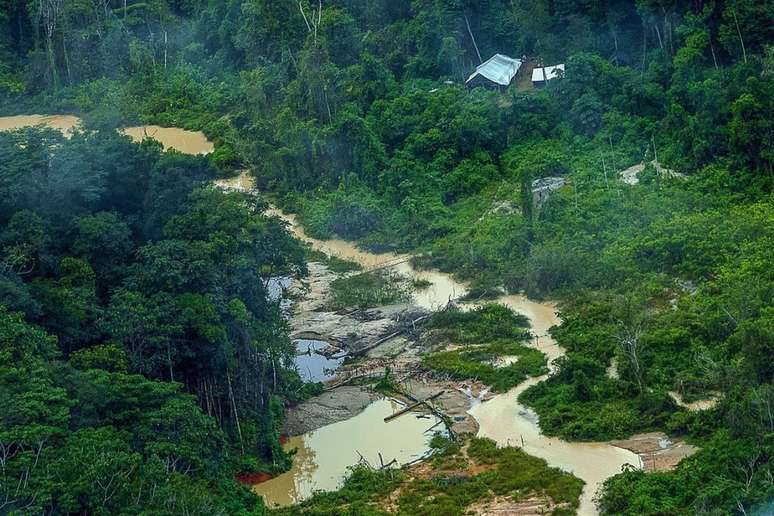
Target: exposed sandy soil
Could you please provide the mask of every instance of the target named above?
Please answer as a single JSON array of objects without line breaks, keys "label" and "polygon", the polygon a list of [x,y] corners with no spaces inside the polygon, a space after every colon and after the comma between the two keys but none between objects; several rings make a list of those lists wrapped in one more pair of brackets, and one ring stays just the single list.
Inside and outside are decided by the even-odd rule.
[{"label": "exposed sandy soil", "polygon": [[716,394],[709,398],[704,400],[699,400],[692,402],[686,402],[678,392],[674,391],[670,391],[669,394],[676,404],[691,411],[708,410],[714,408],[717,404],[719,400],[719,394]]},{"label": "exposed sandy soil", "polygon": [[481,516],[490,516],[494,515],[503,516],[539,516],[549,514],[557,507],[549,499],[531,498],[526,500],[516,501],[509,497],[505,496],[498,496],[491,499],[474,504],[467,508],[467,514]]},{"label": "exposed sandy soil", "polygon": [[643,466],[646,471],[668,471],[674,469],[681,460],[696,453],[698,448],[679,439],[670,439],[666,434],[659,432],[648,433],[635,435],[625,440],[615,440],[610,443],[638,454],[642,458]]},{"label": "exposed sandy soil", "polygon": [[290,436],[300,435],[334,423],[348,419],[360,413],[372,402],[380,397],[374,393],[356,386],[342,386],[310,399],[290,409],[283,425],[283,433]]},{"label": "exposed sandy soil", "polygon": [[[639,179],[638,175],[644,170],[646,165],[641,163],[619,172],[619,177],[621,181],[629,185],[636,185],[639,183]],[[650,163],[654,166],[659,174],[663,177],[667,178],[684,179],[687,177],[683,174],[664,167],[655,160]]]},{"label": "exposed sandy soil", "polygon": [[309,272],[308,276],[291,284],[290,295],[299,300],[293,306],[290,318],[291,334],[292,338],[314,338],[328,341],[351,352],[366,348],[380,338],[391,333],[404,321],[413,320],[426,312],[407,303],[394,304],[363,311],[345,310],[334,312],[326,310],[331,282],[340,276],[323,264],[312,262],[308,264]]}]

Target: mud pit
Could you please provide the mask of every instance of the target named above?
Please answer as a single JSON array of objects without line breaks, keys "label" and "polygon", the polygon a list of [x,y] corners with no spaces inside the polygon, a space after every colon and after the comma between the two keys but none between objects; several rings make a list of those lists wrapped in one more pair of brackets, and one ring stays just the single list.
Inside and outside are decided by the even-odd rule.
[{"label": "mud pit", "polygon": [[348,419],[358,414],[379,397],[371,391],[354,386],[342,386],[310,399],[303,403],[289,410],[283,426],[283,434],[291,436],[298,436],[318,429],[322,427]]},{"label": "mud pit", "polygon": [[[316,490],[333,490],[340,486],[350,466],[362,460],[378,468],[382,461],[386,464],[394,460],[401,465],[420,458],[427,452],[432,433],[428,431],[440,421],[433,416],[410,413],[387,422],[383,420],[403,407],[393,399],[385,398],[372,402],[356,416],[289,439],[285,445],[286,450],[297,449],[292,469],[264,483],[254,486],[254,492],[263,496],[268,505],[286,505],[306,499]],[[334,403],[339,403],[339,392]]]}]

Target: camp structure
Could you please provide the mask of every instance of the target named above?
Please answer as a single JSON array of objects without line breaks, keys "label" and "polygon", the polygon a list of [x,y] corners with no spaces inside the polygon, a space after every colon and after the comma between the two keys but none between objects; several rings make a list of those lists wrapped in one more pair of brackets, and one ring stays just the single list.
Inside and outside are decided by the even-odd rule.
[{"label": "camp structure", "polygon": [[522,61],[500,54],[496,54],[485,62],[479,65],[466,81],[466,85],[471,87],[482,86],[500,89],[509,85],[520,69]]},{"label": "camp structure", "polygon": [[540,86],[544,85],[549,81],[556,78],[564,77],[565,67],[564,63],[552,66],[544,67],[537,67],[532,70],[532,81],[534,86]]}]

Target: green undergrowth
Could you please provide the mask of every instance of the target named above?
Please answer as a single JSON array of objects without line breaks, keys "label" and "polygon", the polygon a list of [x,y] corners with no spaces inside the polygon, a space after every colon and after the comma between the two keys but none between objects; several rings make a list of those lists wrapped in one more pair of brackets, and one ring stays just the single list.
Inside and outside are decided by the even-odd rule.
[{"label": "green undergrowth", "polygon": [[406,282],[403,277],[393,272],[381,270],[372,272],[339,277],[330,284],[331,295],[328,306],[329,310],[338,310],[346,308],[357,308],[363,310],[375,307],[410,300],[412,291],[411,284]]},{"label": "green undergrowth", "polygon": [[[412,475],[412,470],[394,471],[375,471],[361,466],[355,468],[340,490],[329,493],[319,493],[300,505],[271,511],[270,514],[283,515],[299,514],[318,515],[339,514],[376,515],[391,514],[425,516],[446,515],[453,516],[466,514],[474,504],[505,496],[516,502],[533,498],[550,499],[555,506],[552,515],[574,514],[579,504],[579,498],[583,488],[583,481],[557,468],[548,467],[544,460],[530,456],[516,447],[499,448],[494,441],[483,438],[473,438],[463,446],[437,435],[432,442],[436,457],[430,462],[430,471]],[[392,512],[385,511],[388,501],[394,502]]]},{"label": "green undergrowth", "polygon": [[416,279],[412,280],[412,285],[415,289],[420,290],[426,289],[432,286],[433,284],[432,282],[426,279]]},{"label": "green undergrowth", "polygon": [[503,305],[495,304],[490,304],[466,311],[455,308],[436,313],[425,323],[424,328],[431,331],[431,342],[452,342],[462,344],[478,344],[499,339],[515,339],[521,341],[529,338],[529,322],[528,318],[511,310]]},{"label": "green undergrowth", "polygon": [[[517,385],[530,376],[536,376],[547,373],[546,358],[540,351],[526,347],[516,342],[505,340],[500,340],[470,349],[464,349],[434,353],[426,356],[423,361],[426,366],[439,373],[445,373],[458,380],[471,379],[479,380],[492,387],[494,391],[501,392]],[[516,362],[503,366],[497,367],[494,363],[498,357],[512,357],[518,357]]]},{"label": "green undergrowth", "polygon": [[[426,338],[431,347],[439,350],[423,357],[423,364],[435,372],[448,375],[458,380],[471,379],[480,380],[497,391],[504,391],[518,384],[528,377],[547,373],[546,358],[540,351],[524,346],[523,342],[530,338],[527,318],[495,303],[468,311],[453,309],[437,313],[428,321]],[[504,357],[518,357],[515,362],[507,365],[498,365],[497,360]],[[443,349],[449,344],[462,344],[461,348],[447,351]]]}]

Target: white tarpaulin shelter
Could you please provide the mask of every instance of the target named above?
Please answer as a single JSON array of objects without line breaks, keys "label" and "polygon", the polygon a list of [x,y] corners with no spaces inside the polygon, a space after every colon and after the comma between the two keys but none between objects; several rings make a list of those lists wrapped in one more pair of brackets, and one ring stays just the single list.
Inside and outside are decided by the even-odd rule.
[{"label": "white tarpaulin shelter", "polygon": [[541,68],[541,67],[534,68],[532,74],[532,79],[533,83],[539,83],[564,76],[565,66],[564,64],[558,64],[558,65]]},{"label": "white tarpaulin shelter", "polygon": [[496,54],[488,60],[477,67],[476,71],[472,73],[465,83],[468,84],[475,82],[483,82],[485,85],[487,81],[501,86],[508,86],[519,70],[522,64],[521,60],[511,58],[501,54]]}]

